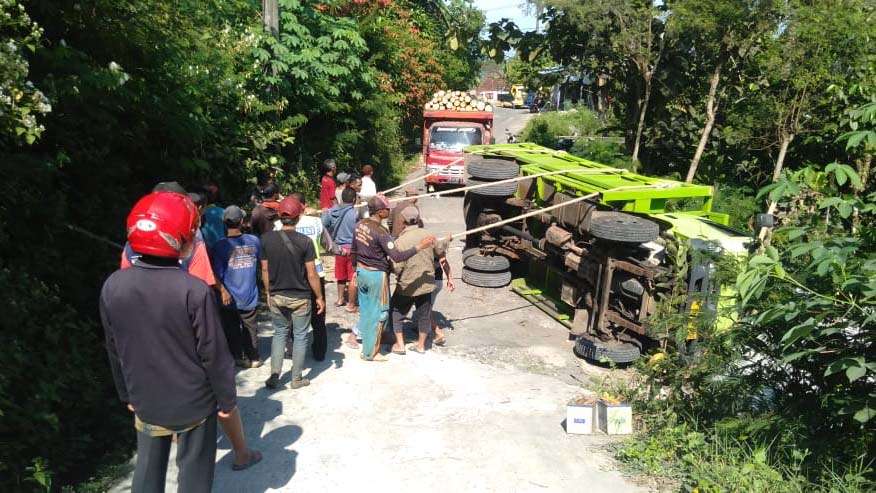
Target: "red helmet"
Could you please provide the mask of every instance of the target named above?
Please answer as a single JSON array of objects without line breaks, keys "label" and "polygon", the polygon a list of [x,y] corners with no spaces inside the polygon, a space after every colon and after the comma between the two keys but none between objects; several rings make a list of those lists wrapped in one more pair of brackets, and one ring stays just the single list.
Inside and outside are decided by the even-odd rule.
[{"label": "red helmet", "polygon": [[180,257],[183,246],[192,240],[198,219],[198,212],[190,198],[182,194],[170,192],[153,192],[141,198],[133,207],[127,218],[126,224],[128,241],[133,251],[145,255],[175,258]]},{"label": "red helmet", "polygon": [[281,217],[296,218],[302,214],[304,210],[304,205],[297,199],[287,195],[279,204],[278,212]]}]

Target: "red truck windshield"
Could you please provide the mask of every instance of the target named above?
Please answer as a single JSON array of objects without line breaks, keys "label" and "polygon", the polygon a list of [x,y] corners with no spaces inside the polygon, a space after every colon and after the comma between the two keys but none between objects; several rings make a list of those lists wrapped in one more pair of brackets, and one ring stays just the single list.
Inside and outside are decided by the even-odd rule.
[{"label": "red truck windshield", "polygon": [[433,126],[430,130],[429,148],[433,150],[445,150],[460,151],[468,145],[477,145],[482,143],[482,134],[480,128],[474,127],[438,126]]}]

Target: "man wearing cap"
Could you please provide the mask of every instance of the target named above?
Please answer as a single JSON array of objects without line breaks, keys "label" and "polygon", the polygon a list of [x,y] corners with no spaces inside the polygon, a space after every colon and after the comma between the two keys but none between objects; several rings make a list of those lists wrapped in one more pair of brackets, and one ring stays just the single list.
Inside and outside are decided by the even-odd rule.
[{"label": "man wearing cap", "polygon": [[[421,249],[416,254],[405,261],[392,263],[397,279],[396,289],[390,303],[392,315],[391,319],[396,341],[392,349],[394,354],[405,354],[403,331],[403,319],[412,307],[416,306],[413,319],[417,321],[419,334],[417,342],[406,349],[419,353],[425,352],[425,345],[432,327],[431,294],[435,287],[435,258],[444,256],[444,250],[431,246]],[[425,239],[435,237],[421,227],[419,210],[410,204],[399,213],[399,219],[404,223],[405,228],[396,241],[397,248],[407,249],[419,244]]]},{"label": "man wearing cap", "polygon": [[241,228],[245,215],[244,211],[234,204],[224,209],[223,222],[228,234],[214,245],[212,260],[214,271],[219,282],[221,293],[223,323],[231,352],[240,368],[256,368],[262,366],[258,350],[258,325],[257,318],[258,296],[257,274],[260,251],[260,240],[253,235],[242,233]]},{"label": "man wearing cap", "polygon": [[271,348],[271,374],[265,385],[271,389],[278,388],[288,332],[291,325],[295,340],[292,355],[293,362],[291,388],[296,389],[309,385],[309,380],[302,376],[304,362],[311,329],[311,297],[318,312],[324,312],[325,305],[319,277],[315,265],[316,253],[312,240],[295,229],[304,208],[303,204],[293,197],[286,197],[279,204],[279,216],[283,227],[277,231],[270,231],[262,235],[260,259],[263,284],[273,318],[274,332]]},{"label": "man wearing cap", "polygon": [[198,218],[194,204],[183,193],[157,192],[143,197],[133,208],[127,219],[127,234],[130,248],[140,256],[130,268],[118,270],[107,279],[102,290],[99,305],[111,369],[120,400],[135,414],[134,422],[137,433],[137,456],[132,489],[139,492],[164,492],[171,441],[176,440],[179,490],[189,492],[209,492],[212,486],[216,454],[217,415],[235,447],[235,469],[247,467],[261,460],[261,454],[245,448],[242,425],[237,407],[234,366],[223,335],[213,292],[206,284],[179,268],[179,258],[191,249]]},{"label": "man wearing cap", "polygon": [[[325,267],[321,253],[321,246],[325,246],[328,250],[332,248],[332,240],[330,235],[324,227],[321,218],[317,216],[302,214],[295,226],[295,230],[311,239],[313,243],[316,255],[314,262],[321,286],[321,292],[325,293]],[[316,361],[324,361],[327,350],[326,314],[324,310],[320,312],[313,305],[311,309],[312,339],[312,348],[313,356]],[[289,195],[297,200],[308,210],[304,195],[299,192],[294,192]]]},{"label": "man wearing cap", "polygon": [[[410,187],[405,189],[405,195],[406,199],[396,203],[392,209],[388,221],[388,226],[393,237],[398,238],[406,226],[405,222],[401,217],[401,212],[406,208],[410,206],[416,207],[419,212],[416,198],[410,198],[416,196],[419,192],[414,188]],[[421,228],[425,226],[424,225],[420,217],[418,224]]]},{"label": "man wearing cap", "polygon": [[389,202],[383,195],[377,194],[368,201],[370,217],[359,222],[355,231],[355,236],[351,250],[351,259],[356,269],[360,315],[358,326],[362,339],[362,359],[369,361],[386,361],[379,353],[379,347],[384,325],[387,320],[389,307],[388,284],[388,274],[390,267],[390,259],[395,262],[402,262],[409,259],[418,252],[431,247],[435,241],[434,236],[425,236],[415,245],[403,250],[398,248],[389,232],[382,226],[381,221],[388,218],[390,210]]}]

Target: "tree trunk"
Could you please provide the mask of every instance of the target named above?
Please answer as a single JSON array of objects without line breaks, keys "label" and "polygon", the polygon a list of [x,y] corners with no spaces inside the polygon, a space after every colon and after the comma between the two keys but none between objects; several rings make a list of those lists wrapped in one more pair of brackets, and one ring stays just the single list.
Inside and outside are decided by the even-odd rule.
[{"label": "tree trunk", "polygon": [[[789,145],[795,137],[795,134],[782,131],[780,149],[774,168],[772,176],[772,182],[778,181],[781,176],[786,155]],[[777,201],[770,201],[767,211],[768,214],[772,214],[775,212],[777,205]],[[763,241],[769,233],[768,228],[762,228],[759,233],[758,238]]]},{"label": "tree trunk", "polygon": [[651,93],[651,78],[650,74],[645,78],[644,93],[644,99],[640,107],[639,116],[637,127],[632,155],[632,161],[634,162],[638,161],[638,157],[645,120],[647,110]]},{"label": "tree trunk", "polygon": [[719,61],[717,64],[710,80],[710,86],[706,104],[706,113],[707,119],[694,155],[690,164],[689,170],[685,182],[691,183],[694,177],[715,121],[718,104],[716,100],[716,95],[722,69],[723,61]]}]

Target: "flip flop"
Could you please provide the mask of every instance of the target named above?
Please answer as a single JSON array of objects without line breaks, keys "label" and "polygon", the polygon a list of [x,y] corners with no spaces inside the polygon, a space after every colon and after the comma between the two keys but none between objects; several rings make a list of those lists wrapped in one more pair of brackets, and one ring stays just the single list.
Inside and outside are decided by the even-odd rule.
[{"label": "flip flop", "polygon": [[242,471],[258,463],[262,460],[263,456],[259,451],[255,450],[250,450],[250,459],[247,463],[241,464],[232,464],[232,471]]},{"label": "flip flop", "polygon": [[345,303],[335,303],[334,306],[339,308],[344,306],[347,304]]},{"label": "flip flop", "polygon": [[412,344],[407,347],[407,351],[415,352],[416,353],[421,354],[425,354],[426,350],[420,350],[416,344]]},{"label": "flip flop", "polygon": [[392,354],[401,355],[405,355],[406,353],[406,351],[393,349],[391,350]]},{"label": "flip flop", "polygon": [[433,341],[433,345],[440,346],[444,346],[446,342],[446,337],[442,336],[442,337],[434,339]]},{"label": "flip flop", "polygon": [[350,313],[354,313],[358,312],[358,308],[355,307],[351,309],[348,305],[345,309],[346,311]]},{"label": "flip flop", "polygon": [[374,362],[384,362],[388,361],[386,357],[382,355],[378,354],[371,358],[368,358],[361,354],[360,353],[360,357],[363,361]]},{"label": "flip flop", "polygon": [[356,342],[345,341],[345,345],[350,348],[353,349],[358,349],[362,346]]}]

